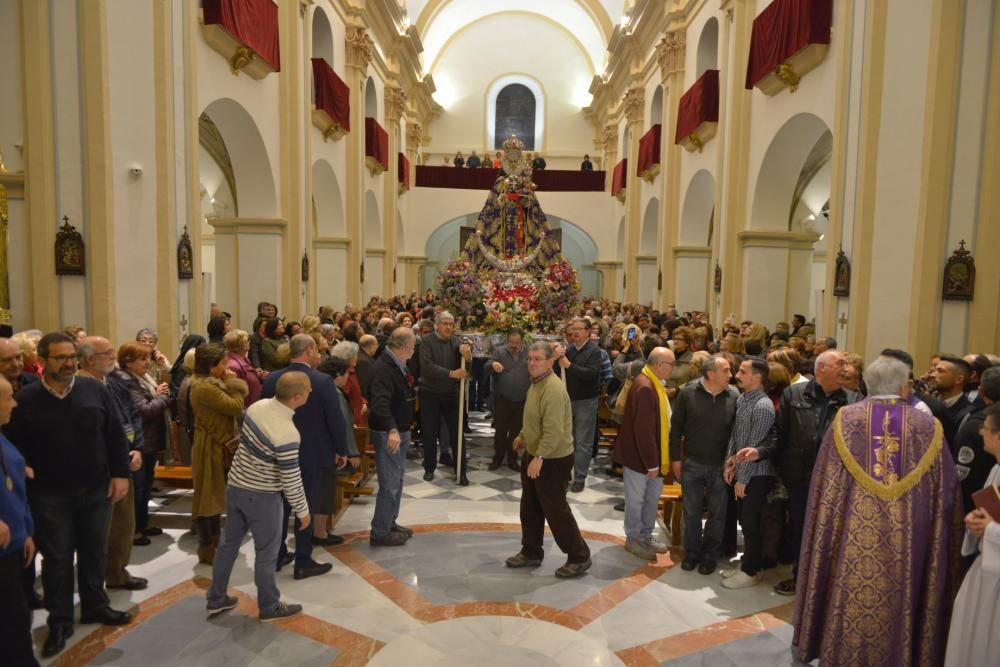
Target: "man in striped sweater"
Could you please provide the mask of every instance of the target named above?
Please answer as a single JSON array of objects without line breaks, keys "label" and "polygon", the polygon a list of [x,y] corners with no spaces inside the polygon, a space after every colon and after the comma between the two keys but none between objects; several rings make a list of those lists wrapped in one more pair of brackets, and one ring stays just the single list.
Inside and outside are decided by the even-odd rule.
[{"label": "man in striped sweater", "polygon": [[310,522],[310,512],[301,480],[298,458],[300,435],[293,422],[293,412],[307,402],[311,389],[309,377],[304,372],[290,371],[279,377],[274,398],[259,400],[247,409],[240,437],[240,443],[229,474],[226,492],[227,518],[224,533],[213,564],[212,584],[207,596],[207,610],[210,617],[233,608],[238,604],[237,598],[227,594],[229,578],[243,539],[248,531],[252,534],[255,550],[254,578],[257,589],[260,620],[269,621],[288,617],[301,611],[301,605],[282,603],[276,584],[276,565],[279,546],[284,534],[282,493],[305,530]]}]

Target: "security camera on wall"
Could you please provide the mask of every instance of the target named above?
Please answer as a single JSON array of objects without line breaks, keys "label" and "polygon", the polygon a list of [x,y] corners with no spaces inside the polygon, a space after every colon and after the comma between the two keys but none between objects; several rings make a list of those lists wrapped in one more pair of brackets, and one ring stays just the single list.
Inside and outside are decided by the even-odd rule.
[{"label": "security camera on wall", "polygon": [[135,165],[129,168],[129,173],[133,178],[137,178],[142,176],[143,170],[141,166]]}]

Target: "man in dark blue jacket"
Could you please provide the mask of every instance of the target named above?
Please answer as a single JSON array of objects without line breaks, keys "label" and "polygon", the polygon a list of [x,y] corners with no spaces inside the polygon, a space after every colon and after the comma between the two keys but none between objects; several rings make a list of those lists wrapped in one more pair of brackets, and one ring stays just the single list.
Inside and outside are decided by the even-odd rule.
[{"label": "man in dark blue jacket", "polygon": [[[275,396],[278,380],[285,372],[302,371],[310,378],[312,389],[308,401],[294,413],[294,423],[300,434],[299,465],[303,484],[309,505],[312,522],[326,521],[326,516],[332,512],[332,495],[329,487],[330,469],[335,466],[338,470],[346,465],[348,451],[345,439],[345,423],[336,388],[331,377],[316,370],[321,358],[315,342],[308,334],[298,334],[290,339],[290,363],[286,368],[270,373],[263,384],[262,398],[271,398]],[[313,536],[313,527],[302,528],[296,518],[296,540],[294,578],[299,579],[325,574],[333,565],[315,562],[311,556],[313,544],[320,544]],[[291,561],[283,541],[279,554],[278,569]],[[343,539],[330,533],[320,546],[340,544]],[[285,503],[285,523],[286,527],[291,508]]]},{"label": "man in dark blue jacket", "polygon": [[589,319],[577,317],[568,326],[570,340],[567,347],[557,346],[555,356],[566,379],[566,387],[571,400],[575,454],[574,477],[570,492],[577,493],[583,491],[591,464],[600,390],[602,360],[600,348],[590,338],[591,323]]}]

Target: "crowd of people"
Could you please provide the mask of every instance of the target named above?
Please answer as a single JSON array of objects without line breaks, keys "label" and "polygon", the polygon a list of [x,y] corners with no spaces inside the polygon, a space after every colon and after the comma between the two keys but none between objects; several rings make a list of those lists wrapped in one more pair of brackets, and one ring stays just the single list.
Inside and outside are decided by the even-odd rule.
[{"label": "crowd of people", "polygon": [[[452,166],[460,168],[485,169],[502,169],[502,152],[498,151],[491,157],[487,152],[481,156],[473,149],[466,158],[460,150],[451,159],[448,155],[443,156],[443,166]],[[525,157],[525,162],[530,165],[533,170],[545,170],[547,166],[546,159],[539,153],[529,153]],[[593,171],[593,164],[588,153],[583,159],[580,167],[580,171]]]},{"label": "crowd of people", "polygon": [[[981,664],[979,629],[1000,622],[1000,523],[975,503],[975,492],[997,482],[1000,447],[1000,358],[984,354],[936,355],[919,375],[905,350],[885,349],[869,364],[822,335],[801,314],[772,327],[731,316],[715,327],[706,314],[592,300],[555,335],[534,340],[516,328],[490,354],[474,356],[472,342],[457,331],[464,322],[437,306],[429,290],[336,310],[327,306],[297,322],[280,317],[277,305],[262,302],[250,332],[234,328],[229,315],[213,303],[205,336],[188,334],[172,361],[159,347],[156,332],[147,328],[120,345],[76,327],[0,338],[0,419],[4,488],[0,488],[0,554],[4,644],[22,665],[35,664],[30,635],[30,609],[47,609],[49,631],[41,655],[57,655],[73,631],[74,560],[77,569],[82,623],[127,624],[131,614],[111,608],[105,588],[143,589],[148,582],[127,572],[131,552],[164,535],[150,520],[149,506],[157,463],[190,465],[194,486],[192,517],[200,561],[214,567],[207,612],[214,615],[236,606],[226,587],[241,541],[250,531],[256,549],[255,576],[261,620],[283,618],[301,610],[280,600],[275,573],[292,563],[294,579],[323,575],[331,566],[312,559],[312,548],[342,543],[328,528],[338,477],[360,467],[354,426],[366,426],[375,451],[378,492],[370,536],[372,546],[403,547],[414,532],[398,523],[406,458],[422,458],[425,481],[450,468],[458,484],[467,485],[468,450],[458,447],[467,411],[482,411],[495,428],[491,471],[507,464],[522,475],[522,551],[505,562],[510,567],[538,566],[546,521],[566,559],[557,576],[580,577],[590,566],[590,553],[565,498],[586,489],[598,444],[598,415],[606,410],[620,425],[612,456],[624,479],[625,550],[641,559],[653,561],[669,548],[655,536],[657,505],[665,482],[678,481],[684,492],[683,570],[710,576],[737,553],[737,523],[745,544],[739,564],[721,569],[722,587],[740,589],[760,584],[763,570],[793,562],[792,577],[777,584],[778,594],[798,596],[796,646],[801,658],[844,659],[814,589],[848,575],[827,567],[819,547],[837,529],[816,519],[839,495],[817,493],[817,477],[841,490],[855,482],[830,478],[835,453],[848,470],[875,478],[885,489],[922,484],[919,471],[937,470],[934,508],[893,518],[943,550],[936,567],[968,569],[947,647],[949,664]],[[941,574],[927,623],[945,637],[900,639],[914,655],[943,659],[948,620],[959,578]],[[41,592],[36,589],[35,546],[43,557]],[[849,451],[879,451],[851,467]],[[966,541],[947,539],[964,518]],[[860,409],[886,416],[883,424],[859,416]],[[287,547],[289,519],[294,519],[294,549]],[[928,523],[955,512],[933,531]],[[855,607],[832,595],[849,615]],[[843,490],[845,508],[856,500]]]}]

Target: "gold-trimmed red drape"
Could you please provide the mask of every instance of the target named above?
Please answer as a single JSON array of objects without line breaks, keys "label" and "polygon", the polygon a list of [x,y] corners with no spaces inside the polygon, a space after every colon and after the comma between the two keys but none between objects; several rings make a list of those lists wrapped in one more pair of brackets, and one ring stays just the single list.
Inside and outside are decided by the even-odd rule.
[{"label": "gold-trimmed red drape", "polygon": [[628,161],[626,157],[615,165],[613,172],[611,192],[612,196],[618,196],[621,192],[625,190],[627,183],[627,165]]},{"label": "gold-trimmed red drape", "polygon": [[404,190],[410,190],[410,162],[403,152],[399,152],[397,161],[398,163],[398,179]]},{"label": "gold-trimmed red drape", "polygon": [[812,44],[829,44],[832,21],[832,0],[774,0],[753,22],[752,32],[745,87],[750,90],[789,58]]},{"label": "gold-trimmed red drape", "polygon": [[315,95],[315,108],[326,112],[334,122],[346,131],[350,131],[350,90],[346,83],[341,79],[324,58],[311,58]]},{"label": "gold-trimmed red drape", "polygon": [[719,106],[719,70],[709,69],[680,97],[675,137],[675,144],[679,144],[693,133],[701,124],[709,122],[718,122]]},{"label": "gold-trimmed red drape", "polygon": [[388,148],[388,135],[386,131],[373,117],[366,117],[365,122],[365,155],[372,158],[380,164],[384,170],[388,170],[389,165]]},{"label": "gold-trimmed red drape", "polygon": [[278,6],[271,0],[203,0],[202,6],[204,25],[218,25],[235,38],[254,51],[256,55],[266,62],[276,71],[280,71],[278,16]]},{"label": "gold-trimmed red drape", "polygon": [[641,176],[652,167],[660,164],[661,124],[655,124],[643,135],[639,142],[639,150],[636,175]]}]

